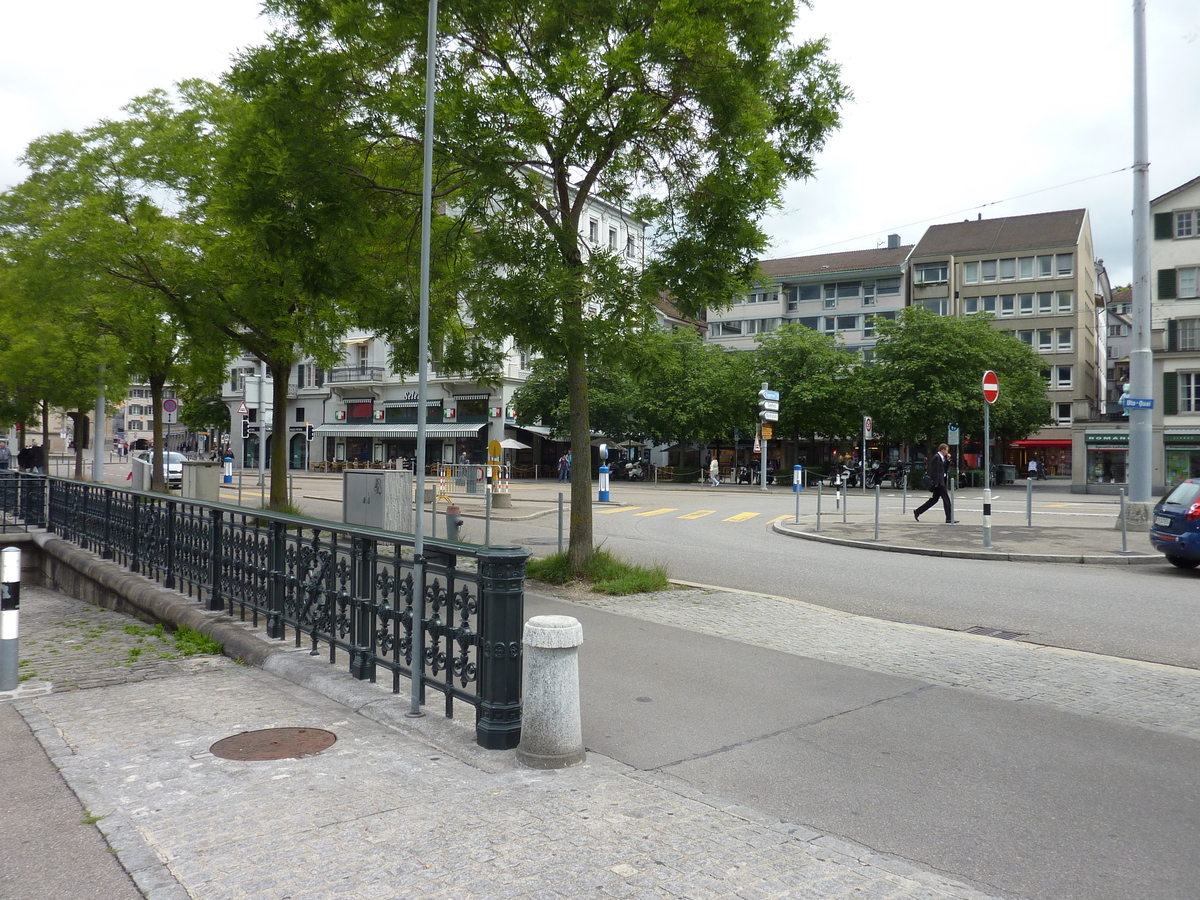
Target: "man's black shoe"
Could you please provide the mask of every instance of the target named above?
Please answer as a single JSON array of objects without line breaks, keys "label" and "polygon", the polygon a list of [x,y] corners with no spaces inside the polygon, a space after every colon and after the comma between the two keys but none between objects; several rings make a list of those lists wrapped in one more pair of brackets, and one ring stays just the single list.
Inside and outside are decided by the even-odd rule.
[{"label": "man's black shoe", "polygon": [[918,523],[919,521],[919,515],[918,513],[915,509],[913,512],[914,518]]}]

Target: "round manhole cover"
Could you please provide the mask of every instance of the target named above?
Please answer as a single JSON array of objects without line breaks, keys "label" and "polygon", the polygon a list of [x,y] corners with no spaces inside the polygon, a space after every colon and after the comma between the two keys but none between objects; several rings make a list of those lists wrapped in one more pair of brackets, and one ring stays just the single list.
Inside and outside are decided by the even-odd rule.
[{"label": "round manhole cover", "polygon": [[210,751],[216,756],[226,759],[244,761],[259,761],[298,758],[314,755],[333,745],[337,739],[336,734],[320,729],[291,727],[267,729],[245,732],[222,739],[211,746]]}]

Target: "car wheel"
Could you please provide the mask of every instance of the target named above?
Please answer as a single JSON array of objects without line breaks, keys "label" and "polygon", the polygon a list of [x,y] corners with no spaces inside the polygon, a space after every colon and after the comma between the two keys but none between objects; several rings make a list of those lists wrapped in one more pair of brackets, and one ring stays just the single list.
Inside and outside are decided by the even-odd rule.
[{"label": "car wheel", "polygon": [[1191,559],[1167,554],[1166,559],[1173,565],[1182,569],[1193,569],[1200,565],[1200,559]]}]

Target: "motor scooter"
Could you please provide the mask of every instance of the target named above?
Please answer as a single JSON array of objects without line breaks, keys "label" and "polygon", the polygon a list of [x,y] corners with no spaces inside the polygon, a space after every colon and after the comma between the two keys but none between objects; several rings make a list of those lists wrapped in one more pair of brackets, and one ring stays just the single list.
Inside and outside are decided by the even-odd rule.
[{"label": "motor scooter", "polygon": [[645,476],[641,461],[634,462],[628,462],[625,467],[627,480],[632,481],[645,481]]}]

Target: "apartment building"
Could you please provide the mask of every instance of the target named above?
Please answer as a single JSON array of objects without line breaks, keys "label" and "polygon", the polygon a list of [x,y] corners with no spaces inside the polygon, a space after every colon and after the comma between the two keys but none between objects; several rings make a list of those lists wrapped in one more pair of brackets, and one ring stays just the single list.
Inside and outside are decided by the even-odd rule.
[{"label": "apartment building", "polygon": [[1155,401],[1155,424],[1156,448],[1153,485],[1171,485],[1187,477],[1200,477],[1200,176],[1165,193],[1150,202],[1152,220],[1151,267],[1152,317],[1155,332],[1162,331],[1162,346],[1155,347],[1156,382],[1161,386],[1161,395]]},{"label": "apartment building", "polygon": [[1036,350],[1043,360],[1049,400],[1048,415],[1052,423],[1027,440],[1015,442],[1010,460],[1022,470],[1029,456],[1037,456],[1051,475],[1073,475],[1072,422],[1093,420],[1099,411],[1097,325],[1095,296],[1097,281],[1088,211],[1078,209],[1023,216],[970,220],[930,227],[912,251],[909,263],[912,304],[922,304],[938,315],[993,314],[995,327],[1010,332]]},{"label": "apartment building", "polygon": [[880,319],[893,319],[908,302],[906,267],[913,245],[901,245],[899,235],[890,235],[885,248],[759,261],[762,280],[750,293],[727,309],[708,313],[708,340],[733,349],[754,349],[757,336],[775,330],[785,323],[795,322],[822,333],[837,335],[845,347],[870,362],[876,337],[875,326]]}]

